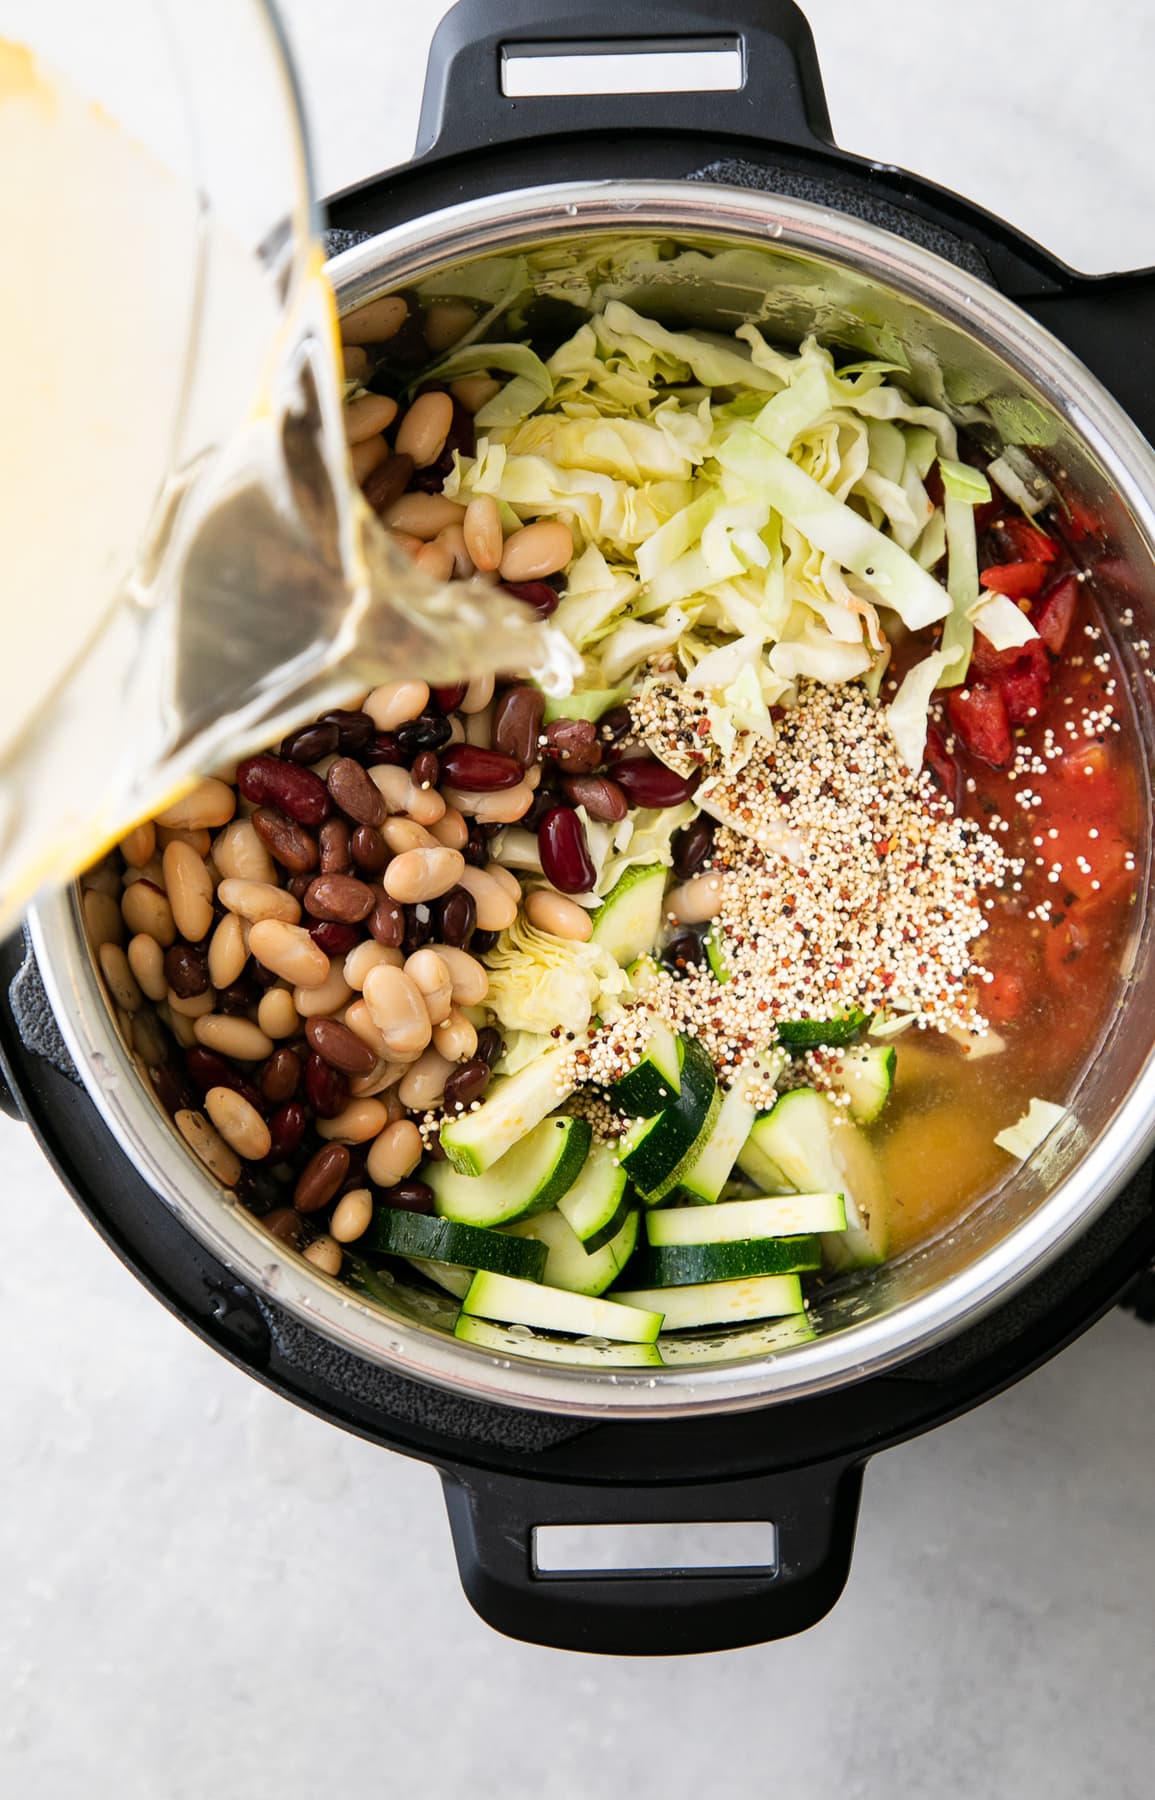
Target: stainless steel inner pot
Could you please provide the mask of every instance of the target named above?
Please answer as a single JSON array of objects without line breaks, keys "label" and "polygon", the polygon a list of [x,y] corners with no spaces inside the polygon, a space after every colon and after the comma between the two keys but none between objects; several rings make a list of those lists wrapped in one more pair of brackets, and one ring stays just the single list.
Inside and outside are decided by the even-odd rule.
[{"label": "stainless steel inner pot", "polygon": [[[1117,638],[1135,703],[1148,797],[1155,735],[1155,692],[1128,640],[1155,637],[1155,455],[1133,424],[1078,360],[996,291],[922,248],[831,210],[745,190],[685,183],[625,181],[524,190],[454,207],[375,237],[335,258],[329,269],[343,310],[420,282],[436,293],[477,292],[479,262],[549,245],[550,286],[581,306],[613,295],[670,323],[730,330],[752,318],[779,342],[797,342],[806,332],[908,365],[910,389],[955,411],[980,406],[997,420],[1004,438],[1036,447],[1061,493],[1080,496],[1104,522],[1115,565],[1125,568],[1136,627]],[[237,1275],[349,1352],[429,1382],[505,1404],[581,1414],[652,1416],[750,1408],[852,1382],[930,1348],[1008,1297],[1071,1244],[1112,1199],[1155,1140],[1155,971],[1146,867],[1114,1023],[1078,1090],[1074,1119],[965,1223],[915,1256],[826,1298],[815,1311],[816,1340],[778,1353],[711,1354],[716,1336],[701,1333],[703,1360],[667,1370],[599,1372],[495,1357],[457,1342],[443,1330],[446,1307],[399,1284],[391,1312],[370,1305],[270,1239],[194,1159],[142,1081],[102,991],[74,892],[40,903],[30,919],[35,951],[58,1021],[87,1089],[119,1143],[182,1223]]]}]

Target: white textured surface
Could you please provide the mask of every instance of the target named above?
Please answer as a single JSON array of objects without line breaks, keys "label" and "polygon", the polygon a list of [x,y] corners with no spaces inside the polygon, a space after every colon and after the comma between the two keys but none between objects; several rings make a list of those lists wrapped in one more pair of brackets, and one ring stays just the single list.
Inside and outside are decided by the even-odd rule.
[{"label": "white textured surface", "polygon": [[[468,1793],[477,1800],[613,1800],[629,1795],[762,1800],[783,1778],[821,1796],[885,1800],[1146,1794],[1149,1790],[1150,1671],[1155,1660],[1155,1456],[1150,1428],[1155,1338],[1118,1314],[1008,1396],[871,1466],[851,1584],[834,1616],[802,1640],[705,1660],[617,1664],[536,1651],[498,1640],[473,1618],[459,1592],[434,1475],[344,1436],[275,1399],[202,1347],[127,1275],[75,1211],[24,1130],[0,1120],[0,1172],[7,1230],[0,1270],[0,1792],[29,1800],[298,1800]],[[1087,268],[1155,261],[1149,186],[1155,15],[1029,0],[953,8],[918,0],[811,0],[836,131],[845,145],[911,165],[974,194]],[[442,3],[292,0],[286,7],[314,117],[321,185],[332,189],[405,154],[415,123],[424,52]]]}]

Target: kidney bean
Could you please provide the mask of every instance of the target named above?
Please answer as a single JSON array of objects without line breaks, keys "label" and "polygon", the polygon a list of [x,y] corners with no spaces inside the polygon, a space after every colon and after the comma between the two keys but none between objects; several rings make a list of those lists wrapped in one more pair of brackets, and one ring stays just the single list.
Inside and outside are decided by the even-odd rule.
[{"label": "kidney bean", "polygon": [[584,806],[590,818],[606,822],[619,822],[625,818],[629,809],[625,793],[615,781],[600,775],[581,775],[563,778],[562,789],[573,806]]},{"label": "kidney bean", "polygon": [[332,818],[322,825],[319,835],[319,863],[322,874],[348,874],[351,865],[349,828],[345,820]]},{"label": "kidney bean", "polygon": [[470,945],[470,953],[476,957],[480,957],[493,949],[497,942],[500,935],[499,931],[478,929],[474,932]]},{"label": "kidney bean", "polygon": [[205,952],[184,942],[178,942],[166,951],[164,957],[164,973],[168,985],[181,999],[190,998],[205,993],[209,986],[208,961]]},{"label": "kidney bean", "polygon": [[159,1063],[149,1067],[149,1075],[158,1100],[166,1112],[171,1116],[180,1111],[188,1110],[195,1111],[199,1103],[199,1094],[189,1081],[185,1080],[167,1063]]},{"label": "kidney bean", "polygon": [[356,827],[350,840],[349,848],[352,861],[361,877],[379,874],[387,864],[390,854],[389,849],[380,831],[374,827],[362,824]]},{"label": "kidney bean", "polygon": [[301,1060],[295,1051],[285,1046],[274,1051],[262,1070],[260,1078],[260,1089],[265,1099],[273,1104],[279,1104],[291,1099],[296,1092],[300,1081],[302,1070]]},{"label": "kidney bean", "polygon": [[615,743],[628,736],[633,727],[632,715],[628,705],[620,704],[610,708],[602,714],[597,722],[598,733],[604,742]]},{"label": "kidney bean", "polygon": [[691,931],[680,932],[670,940],[662,951],[662,961],[675,971],[684,971],[690,967],[701,964],[703,957],[703,944],[699,935]]},{"label": "kidney bean", "polygon": [[411,770],[411,778],[418,787],[426,791],[437,788],[440,778],[440,763],[437,755],[431,751],[421,751],[414,759]]},{"label": "kidney bean", "polygon": [[272,969],[262,962],[254,955],[250,957],[247,971],[259,989],[264,990],[272,989],[280,978],[276,971]]},{"label": "kidney bean", "polygon": [[221,1055],[200,1045],[193,1045],[185,1053],[185,1067],[188,1075],[201,1094],[206,1094],[213,1086],[230,1087],[263,1112],[261,1097],[253,1087],[241,1077]]},{"label": "kidney bean", "polygon": [[559,603],[559,596],[553,587],[545,580],[531,580],[522,582],[504,581],[500,584],[505,590],[524,602],[543,620],[552,615]]},{"label": "kidney bean", "polygon": [[348,1170],[350,1159],[348,1147],[334,1142],[324,1145],[313,1154],[301,1172],[294,1189],[294,1206],[297,1212],[306,1214],[319,1211],[335,1197]]},{"label": "kidney bean", "polygon": [[485,1026],[477,1032],[476,1054],[491,1070],[504,1052],[504,1044],[499,1030],[493,1026]]},{"label": "kidney bean", "polygon": [[254,812],[251,819],[253,827],[276,861],[293,873],[301,873],[313,869],[319,861],[319,849],[316,839],[302,827],[274,809],[261,807]]},{"label": "kidney bean", "polygon": [[270,1156],[276,1161],[292,1155],[302,1142],[307,1125],[307,1115],[303,1105],[296,1101],[289,1101],[278,1107],[269,1117],[268,1124],[271,1141]]},{"label": "kidney bean", "polygon": [[698,873],[709,859],[713,848],[715,831],[714,821],[703,814],[675,834],[672,840],[672,865],[674,873],[682,880],[686,880]]},{"label": "kidney bean", "polygon": [[339,729],[337,723],[330,718],[299,729],[286,737],[281,744],[279,754],[290,761],[304,765],[315,763],[337,751],[339,742]]},{"label": "kidney bean", "polygon": [[455,947],[466,948],[476,928],[476,904],[471,892],[460,886],[456,886],[434,903],[431,909],[433,931],[438,940]]},{"label": "kidney bean", "polygon": [[298,1245],[302,1229],[299,1215],[290,1208],[280,1207],[267,1212],[262,1221],[264,1227],[272,1238],[293,1248]]},{"label": "kidney bean", "polygon": [[386,808],[380,792],[359,762],[348,756],[341,756],[330,766],[326,778],[328,790],[334,802],[349,817],[361,825],[378,826],[386,817]]},{"label": "kidney bean", "polygon": [[320,1118],[331,1118],[341,1111],[348,1098],[348,1085],[344,1075],[329,1064],[314,1051],[310,1051],[305,1062],[305,1091],[307,1099]]},{"label": "kidney bean", "polygon": [[431,908],[427,903],[422,902],[409,905],[405,908],[405,921],[402,948],[407,957],[428,944],[433,936],[433,917]]},{"label": "kidney bean", "polygon": [[408,1179],[379,1190],[379,1200],[387,1208],[427,1214],[432,1214],[434,1207],[434,1193],[428,1185],[418,1179]]},{"label": "kidney bean", "polygon": [[371,741],[360,755],[365,768],[384,765],[393,766],[403,766],[406,760],[392,732],[375,732]]},{"label": "kidney bean", "polygon": [[269,803],[302,825],[313,827],[320,825],[329,814],[331,805],[327,787],[312,770],[265,754],[244,759],[237,768],[237,786],[244,798],[258,806]]},{"label": "kidney bean", "polygon": [[358,925],[334,921],[316,921],[307,928],[313,941],[329,957],[344,957],[362,941],[362,932]]},{"label": "kidney bean", "polygon": [[462,851],[467,866],[483,868],[490,859],[489,838],[483,827],[475,821],[469,821],[467,842]]},{"label": "kidney bean", "polygon": [[303,872],[291,876],[286,884],[286,891],[298,902],[302,901],[311,883],[312,877],[309,872]]},{"label": "kidney bean", "polygon": [[474,793],[486,793],[508,789],[519,785],[523,778],[523,768],[516,758],[510,755],[468,744],[454,744],[441,754],[441,778],[451,786]]},{"label": "kidney bean", "polygon": [[443,713],[448,714],[456,710],[465,696],[468,683],[459,683],[435,687],[431,691],[431,697],[433,701]]},{"label": "kidney bean", "polygon": [[415,465],[412,456],[397,453],[391,456],[373,470],[362,485],[362,491],[369,507],[381,517],[404,493],[414,473]]},{"label": "kidney bean", "polygon": [[305,1035],[310,1047],[334,1068],[346,1074],[355,1075],[368,1073],[375,1067],[376,1061],[373,1051],[344,1024],[335,1018],[310,1017],[306,1022]]},{"label": "kidney bean", "polygon": [[540,690],[526,684],[518,684],[506,690],[495,705],[492,729],[493,744],[496,751],[514,759],[524,768],[534,766],[540,758],[539,738],[541,731],[545,700]]},{"label": "kidney bean", "polygon": [[309,885],[303,897],[305,910],[315,918],[349,924],[356,923],[368,917],[374,910],[374,890],[365,883],[347,875],[329,875],[316,877]]},{"label": "kidney bean", "polygon": [[323,715],[321,724],[337,726],[338,739],[335,749],[340,756],[358,755],[372,742],[376,729],[372,718],[360,709],[340,709],[332,709]]},{"label": "kidney bean", "polygon": [[398,745],[406,757],[412,757],[423,751],[437,751],[449,742],[451,734],[450,722],[441,714],[426,712],[396,728],[395,734]]},{"label": "kidney bean", "polygon": [[590,856],[584,828],[576,813],[567,806],[555,806],[546,813],[539,826],[538,839],[544,873],[549,881],[563,893],[587,892],[593,889],[596,879],[596,870]]},{"label": "kidney bean", "polygon": [[451,1113],[465,1108],[484,1093],[489,1083],[491,1072],[488,1062],[479,1056],[458,1066],[445,1082],[443,1099],[446,1112]]},{"label": "kidney bean", "polygon": [[691,797],[697,782],[697,776],[684,777],[658,761],[642,757],[623,759],[614,766],[614,778],[624,790],[632,807],[665,808],[679,805]]},{"label": "kidney bean", "polygon": [[373,887],[374,907],[367,920],[370,936],[385,948],[401,948],[405,934],[405,913],[403,907],[381,888]]},{"label": "kidney bean", "polygon": [[545,755],[559,762],[562,772],[572,775],[591,774],[603,761],[603,753],[596,727],[591,721],[567,718],[554,721],[547,726]]},{"label": "kidney bean", "polygon": [[214,1001],[215,1011],[230,1016],[244,1016],[259,1001],[260,993],[256,983],[247,975],[243,975],[238,981],[217,990]]}]

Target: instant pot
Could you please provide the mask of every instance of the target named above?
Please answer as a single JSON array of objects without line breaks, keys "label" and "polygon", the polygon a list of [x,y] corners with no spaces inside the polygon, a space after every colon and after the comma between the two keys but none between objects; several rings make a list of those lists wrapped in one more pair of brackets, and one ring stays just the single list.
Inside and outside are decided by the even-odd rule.
[{"label": "instant pot", "polygon": [[[275,1243],[194,1161],[139,1076],[99,982],[77,892],[38,905],[23,937],[4,944],[0,1046],[9,1110],[27,1121],[92,1223],[146,1285],[208,1343],[276,1391],[334,1423],[440,1470],[463,1584],[473,1607],[497,1629],[536,1643],[597,1652],[655,1654],[723,1649],[799,1632],[830,1609],[848,1576],[864,1466],[873,1453],[951,1418],[1035,1368],[1113,1304],[1155,1255],[1155,1207],[1148,1153],[1155,1130],[1155,976],[1146,864],[1112,1030],[1090,1055],[1071,1121],[964,1224],[900,1265],[831,1289],[815,1309],[815,1340],[789,1348],[700,1333],[670,1369],[594,1371],[482,1353],[448,1336],[435,1298],[397,1282],[388,1306],[372,1306]],[[1149,780],[1155,705],[1143,644],[1155,634],[1155,410],[1155,272],[1091,278],[1073,272],[997,218],[910,174],[847,155],[834,147],[810,31],[788,0],[588,0],[574,8],[541,0],[460,0],[433,40],[415,159],[329,202],[331,273],[342,309],[397,290],[448,298],[494,296],[505,273],[530,286],[533,328],[568,336],[584,308],[613,295],[670,323],[727,330],[752,317],[770,338],[797,342],[806,332],[907,366],[910,387],[1018,446],[1081,520],[1080,552],[1108,612],[1132,624],[1116,633]],[[604,1572],[539,1568],[534,1533],[543,1525],[767,1520],[776,1528],[776,1555],[762,1567]],[[709,91],[605,91],[684,83],[688,55]]]}]

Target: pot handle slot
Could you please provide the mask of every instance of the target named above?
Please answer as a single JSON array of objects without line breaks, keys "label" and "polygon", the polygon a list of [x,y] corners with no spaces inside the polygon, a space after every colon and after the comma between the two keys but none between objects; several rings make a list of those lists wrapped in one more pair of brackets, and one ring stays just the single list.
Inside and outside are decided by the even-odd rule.
[{"label": "pot handle slot", "polygon": [[666,0],[657,21],[652,0],[580,0],[573,8],[553,0],[459,0],[439,25],[431,46],[417,142],[417,155],[438,157],[575,131],[594,134],[655,130],[738,135],[786,145],[830,149],[831,127],[812,34],[794,0],[730,0],[720,9],[709,0]]},{"label": "pot handle slot", "polygon": [[[507,1636],[553,1648],[619,1655],[692,1654],[743,1647],[799,1633],[819,1621],[837,1601],[849,1574],[862,1479],[861,1463],[819,1464],[789,1472],[700,1484],[646,1487],[558,1483],[470,1469],[443,1470],[446,1502],[462,1584],[472,1606],[487,1623]],[[541,1568],[535,1539],[543,1526],[718,1524],[725,1522],[774,1527],[776,1550],[770,1561],[721,1568],[547,1569]]]}]

